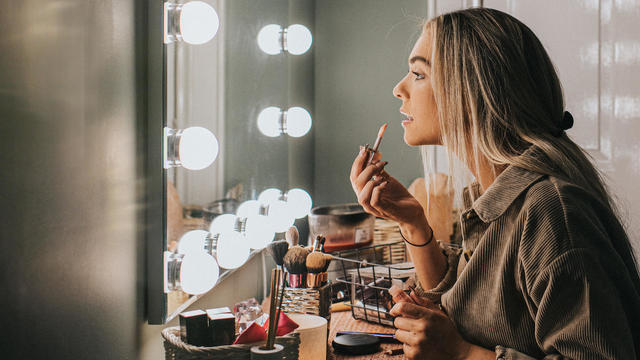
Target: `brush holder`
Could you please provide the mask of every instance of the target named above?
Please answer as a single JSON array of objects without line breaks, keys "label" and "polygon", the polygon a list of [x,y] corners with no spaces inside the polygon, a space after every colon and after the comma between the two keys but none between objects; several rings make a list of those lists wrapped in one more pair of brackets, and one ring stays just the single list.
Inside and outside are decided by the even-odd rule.
[{"label": "brush holder", "polygon": [[286,287],[284,293],[282,305],[282,311],[289,313],[298,313],[316,315],[323,317],[328,320],[330,319],[331,289],[330,283],[318,288],[298,288]]},{"label": "brush holder", "polygon": [[251,347],[251,353],[250,360],[281,360],[284,347],[279,344],[275,344],[273,349],[266,349],[261,345]]}]

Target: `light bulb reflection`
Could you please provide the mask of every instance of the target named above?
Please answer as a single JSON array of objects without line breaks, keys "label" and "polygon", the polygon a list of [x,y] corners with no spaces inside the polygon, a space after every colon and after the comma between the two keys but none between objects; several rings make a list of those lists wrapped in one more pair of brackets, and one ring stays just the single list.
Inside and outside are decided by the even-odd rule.
[{"label": "light bulb reflection", "polygon": [[273,202],[280,199],[282,195],[282,191],[276,188],[268,188],[260,193],[258,197],[258,202],[263,205],[269,205]]},{"label": "light bulb reflection", "polygon": [[238,208],[236,212],[236,216],[241,219],[244,219],[249,217],[250,216],[254,215],[258,215],[260,210],[260,203],[256,200],[250,200],[243,202]]},{"label": "light bulb reflection", "polygon": [[182,5],[182,10],[180,16],[180,32],[183,40],[188,43],[196,45],[205,43],[211,40],[217,33],[219,26],[219,18],[214,8],[205,2],[199,1],[191,1]]},{"label": "light bulb reflection", "polygon": [[297,188],[293,188],[287,192],[287,201],[291,214],[296,218],[301,218],[306,216],[310,213],[312,206],[312,201],[311,197],[305,190]]},{"label": "light bulb reflection", "polygon": [[311,116],[308,111],[303,108],[299,107],[293,107],[288,110],[287,114],[286,129],[287,134],[293,137],[300,137],[306,135],[310,129],[312,125],[312,121]]},{"label": "light bulb reflection", "polygon": [[287,51],[294,55],[300,55],[304,53],[309,50],[312,44],[312,35],[309,29],[302,25],[298,24],[294,24],[287,28],[286,41]]},{"label": "light bulb reflection", "polygon": [[192,170],[198,170],[206,168],[214,162],[218,154],[219,148],[218,142],[214,134],[205,128],[201,127],[191,127],[182,131],[182,134],[179,143],[179,157],[183,167]]},{"label": "light bulb reflection", "polygon": [[254,215],[247,218],[245,226],[245,233],[249,246],[254,249],[261,249],[267,246],[275,238],[275,232],[268,217],[263,215]]},{"label": "light bulb reflection", "polygon": [[216,217],[211,223],[209,228],[209,232],[213,235],[218,234],[223,234],[234,231],[236,226],[237,220],[236,216],[232,214],[224,214]]},{"label": "light bulb reflection", "polygon": [[261,50],[267,54],[272,55],[276,55],[282,52],[282,26],[275,24],[269,24],[262,28],[258,34],[257,41],[259,46]]},{"label": "light bulb reflection", "polygon": [[215,259],[211,256],[203,252],[186,253],[183,258],[180,269],[180,285],[183,291],[189,294],[196,295],[205,293],[213,288],[219,277],[219,267]]},{"label": "light bulb reflection", "polygon": [[216,252],[216,256],[220,267],[227,269],[233,269],[239,267],[247,261],[250,253],[250,248],[247,239],[239,233],[235,231],[220,234],[217,240]]},{"label": "light bulb reflection", "polygon": [[277,107],[268,107],[262,110],[258,116],[258,128],[260,132],[266,136],[271,137],[277,137],[281,135],[282,131],[280,122],[281,116],[281,109]]},{"label": "light bulb reflection", "polygon": [[178,253],[182,254],[186,254],[196,252],[204,252],[206,239],[209,233],[204,230],[193,230],[184,234],[180,239],[178,245]]},{"label": "light bulb reflection", "polygon": [[280,200],[270,202],[268,210],[268,217],[271,224],[273,228],[276,232],[284,232],[288,230],[295,222],[295,218],[291,212],[287,202]]}]

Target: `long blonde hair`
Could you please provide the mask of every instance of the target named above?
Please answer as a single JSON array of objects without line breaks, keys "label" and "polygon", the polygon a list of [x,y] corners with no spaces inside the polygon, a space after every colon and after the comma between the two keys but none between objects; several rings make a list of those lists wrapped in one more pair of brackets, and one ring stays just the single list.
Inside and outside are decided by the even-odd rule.
[{"label": "long blonde hair", "polygon": [[[587,190],[619,219],[618,213],[601,175],[593,165],[588,154],[569,138],[562,129],[564,109],[563,91],[554,66],[540,41],[528,27],[512,16],[498,10],[485,8],[473,8],[440,15],[426,22],[423,31],[429,33],[433,42],[431,58],[432,80],[443,142],[449,158],[450,175],[456,180],[464,177],[459,167],[453,166],[458,158],[461,163],[477,167],[481,155],[496,167],[512,165],[565,180]],[[627,236],[623,229],[624,239],[613,240],[618,251],[630,251],[635,269],[637,263]],[[529,147],[538,153],[527,156],[522,156]]]}]

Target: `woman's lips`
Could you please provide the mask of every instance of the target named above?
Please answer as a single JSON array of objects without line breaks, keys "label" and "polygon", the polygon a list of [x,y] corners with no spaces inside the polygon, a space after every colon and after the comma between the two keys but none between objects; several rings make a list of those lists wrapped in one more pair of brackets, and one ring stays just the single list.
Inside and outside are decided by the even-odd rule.
[{"label": "woman's lips", "polygon": [[402,121],[402,125],[405,126],[412,122],[413,122],[413,118],[409,116],[409,117],[406,118]]}]

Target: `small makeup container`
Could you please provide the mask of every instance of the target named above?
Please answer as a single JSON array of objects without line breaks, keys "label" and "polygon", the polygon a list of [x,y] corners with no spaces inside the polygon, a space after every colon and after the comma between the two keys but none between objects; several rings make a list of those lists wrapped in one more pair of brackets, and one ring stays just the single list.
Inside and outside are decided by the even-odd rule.
[{"label": "small makeup container", "polygon": [[180,337],[182,341],[195,346],[211,346],[211,339],[208,326],[208,317],[206,312],[202,310],[192,310],[194,311],[184,312],[179,314],[180,330]]},{"label": "small makeup container", "polygon": [[235,339],[235,317],[228,307],[223,308],[207,309],[206,311],[208,323],[208,329],[211,346],[228,345],[232,344]]}]

